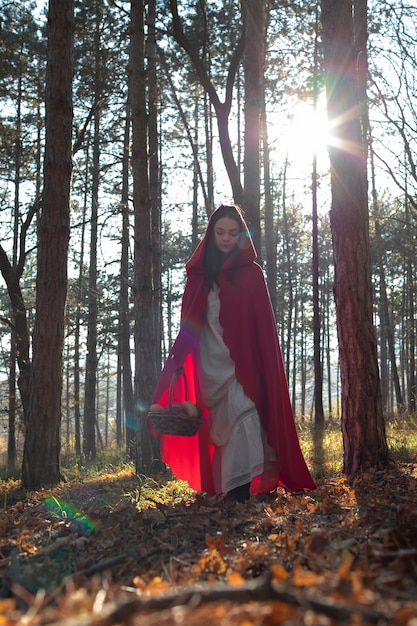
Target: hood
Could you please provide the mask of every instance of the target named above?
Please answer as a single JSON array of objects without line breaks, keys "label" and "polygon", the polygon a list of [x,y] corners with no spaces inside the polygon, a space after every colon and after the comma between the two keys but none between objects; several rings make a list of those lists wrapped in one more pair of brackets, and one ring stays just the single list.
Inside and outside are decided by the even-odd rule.
[{"label": "hood", "polygon": [[[217,213],[222,207],[218,207],[210,216],[204,236],[196,248],[186,265],[186,270],[187,276],[194,274],[201,274],[203,271],[203,260],[208,240],[209,234],[213,226],[214,219]],[[239,266],[251,264],[256,260],[257,255],[250,233],[249,229],[243,217],[241,218],[243,229],[238,244],[240,253],[238,259],[238,264]],[[223,270],[227,268],[232,259],[227,258],[223,267]]]}]

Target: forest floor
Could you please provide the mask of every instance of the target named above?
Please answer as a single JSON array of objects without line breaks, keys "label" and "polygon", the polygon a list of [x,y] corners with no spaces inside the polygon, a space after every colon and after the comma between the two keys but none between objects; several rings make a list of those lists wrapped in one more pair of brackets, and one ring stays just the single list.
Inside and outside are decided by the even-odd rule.
[{"label": "forest floor", "polygon": [[393,463],[384,471],[372,471],[351,481],[341,476],[323,479],[315,492],[291,495],[280,489],[266,498],[255,496],[246,504],[232,504],[190,491],[185,484],[166,475],[151,478],[139,477],[128,467],[69,481],[52,489],[24,495],[17,481],[0,482],[0,575],[0,626],[45,624],[65,626],[158,625],[217,626],[340,625],[392,624],[402,626],[417,626],[417,463]]}]

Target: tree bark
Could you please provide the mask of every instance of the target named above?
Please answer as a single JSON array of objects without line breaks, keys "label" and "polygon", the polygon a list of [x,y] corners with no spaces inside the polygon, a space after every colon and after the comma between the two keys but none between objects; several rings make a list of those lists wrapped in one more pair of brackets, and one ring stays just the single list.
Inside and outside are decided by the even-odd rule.
[{"label": "tree bark", "polygon": [[[80,361],[80,340],[82,320],[83,294],[84,258],[86,215],[86,199],[85,197],[82,212],[82,226],[80,246],[79,265],[79,272],[77,281],[76,296],[76,308],[74,334],[74,378],[73,382],[74,388],[74,427],[75,453],[79,458],[82,452],[81,437],[81,400],[80,377],[81,368]],[[86,160],[86,168],[85,177],[88,178],[88,169],[89,158],[87,149]],[[87,189],[87,179],[85,183]]]},{"label": "tree bark", "polygon": [[[129,294],[131,286],[129,282],[129,247],[130,231],[129,208],[129,172],[130,152],[129,148],[130,142],[131,110],[129,103],[126,104],[126,117],[124,133],[124,141],[121,208],[122,218],[121,259],[120,276],[120,293],[119,344],[120,353],[123,407],[125,419],[126,451],[128,458],[135,459],[136,451],[136,422],[132,378],[130,331],[130,319]],[[117,443],[121,444],[122,434],[122,424],[117,423]]]},{"label": "tree bark", "polygon": [[372,295],[370,261],[367,184],[367,123],[364,99],[366,76],[366,43],[364,35],[366,31],[366,2],[345,0],[336,3],[332,0],[321,0],[328,115],[329,121],[334,131],[334,140],[329,148],[332,193],[331,220],[335,271],[334,292],[337,319],[342,393],[342,428],[344,448],[344,472],[351,476],[367,466],[385,466],[387,459],[387,448],[381,398],[375,335],[372,318]]},{"label": "tree bark", "polygon": [[98,308],[97,285],[97,246],[98,224],[98,196],[99,164],[99,123],[100,113],[96,110],[94,117],[94,130],[92,168],[92,185],[90,233],[89,268],[88,293],[87,332],[87,346],[85,380],[84,409],[84,427],[83,450],[86,457],[90,459],[96,459],[96,440],[95,436],[97,367],[98,362],[97,351],[97,322]]},{"label": "tree bark", "polygon": [[286,325],[286,337],[283,343],[284,349],[284,360],[287,378],[289,381],[290,375],[291,345],[291,340],[295,326],[296,315],[295,312],[296,302],[295,293],[295,280],[293,274],[293,266],[291,256],[290,235],[288,225],[287,207],[286,186],[286,181],[288,161],[286,161],[284,165],[282,189],[282,231],[284,254],[283,252],[284,265],[286,268],[286,272],[288,296],[288,307]]},{"label": "tree bark", "polygon": [[262,258],[260,214],[260,150],[261,128],[261,114],[263,107],[264,70],[266,43],[266,3],[262,0],[242,0],[242,13],[245,35],[245,52],[244,59],[245,81],[245,99],[244,103],[245,125],[244,152],[244,203],[245,217],[251,232],[260,263]]},{"label": "tree bark", "polygon": [[[324,420],[323,395],[323,375],[321,339],[320,285],[319,256],[317,199],[318,193],[317,155],[316,151],[313,155],[312,170],[312,271],[313,305],[313,324],[314,346],[314,405],[315,409],[314,420],[315,426],[319,428],[323,426]],[[316,11],[314,57],[314,76],[313,99],[314,112],[317,112],[318,88],[317,90],[318,72],[318,20],[317,7]]]},{"label": "tree bark", "polygon": [[[86,457],[92,459],[96,459],[96,439],[95,435],[96,425],[98,430],[96,402],[97,372],[98,361],[97,350],[97,340],[98,336],[97,329],[98,306],[97,283],[97,247],[98,225],[99,182],[100,162],[100,131],[101,105],[94,108],[93,121],[93,139],[91,201],[90,237],[89,264],[88,304],[87,323],[87,347],[85,381],[84,412],[84,433],[83,450]],[[95,88],[94,101],[99,102],[102,80],[100,41],[102,23],[102,13],[99,1],[95,4],[94,59],[94,82]]]},{"label": "tree bark", "polygon": [[268,142],[268,132],[265,105],[265,96],[263,94],[262,129],[264,192],[264,202],[265,206],[264,211],[264,231],[265,253],[265,259],[267,283],[273,310],[277,314],[277,229],[275,221],[274,210],[274,200],[272,186],[271,173],[270,150]]},{"label": "tree bark", "polygon": [[37,489],[43,486],[58,484],[60,478],[60,436],[62,380],[62,364],[64,337],[65,306],[67,293],[67,258],[68,254],[70,191],[72,168],[71,142],[72,134],[72,63],[74,20],[73,0],[49,0],[46,87],[46,139],[44,165],[44,189],[43,204],[39,222],[36,316],[33,339],[33,362],[29,411],[24,448],[22,479],[25,489]]},{"label": "tree bark", "polygon": [[406,295],[407,309],[406,332],[407,348],[408,356],[406,369],[407,373],[407,402],[409,413],[416,413],[416,407],[417,390],[416,379],[416,342],[414,297],[415,293],[414,281],[415,249],[414,229],[412,226],[408,196],[407,193],[405,209],[406,247]]},{"label": "tree bark", "polygon": [[148,162],[148,124],[146,104],[145,46],[145,0],[131,0],[131,33],[130,68],[132,119],[132,165],[135,245],[134,252],[135,349],[135,395],[137,415],[139,421],[138,436],[139,440],[138,447],[139,458],[137,464],[140,471],[149,470],[153,459],[151,436],[145,424],[147,411],[157,380],[158,367],[156,362],[154,313],[153,312],[152,222]]},{"label": "tree bark", "polygon": [[[158,113],[159,108],[157,60],[157,38],[156,23],[157,11],[156,0],[148,0],[147,7],[147,23],[148,29],[147,38],[148,98],[149,158],[149,173],[150,195],[152,250],[152,306],[154,330],[155,378],[160,369],[162,362],[162,320],[161,316],[162,296],[161,257],[161,232],[162,228],[161,213],[161,176],[160,167]],[[159,455],[159,445],[156,439],[152,437],[153,456]]]}]

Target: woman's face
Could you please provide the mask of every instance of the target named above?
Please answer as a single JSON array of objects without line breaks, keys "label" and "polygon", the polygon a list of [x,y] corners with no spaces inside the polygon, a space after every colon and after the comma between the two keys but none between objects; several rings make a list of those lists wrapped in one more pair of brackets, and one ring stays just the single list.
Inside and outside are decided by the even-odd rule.
[{"label": "woman's face", "polygon": [[216,247],[223,253],[227,254],[234,248],[237,243],[240,232],[239,224],[234,219],[227,217],[223,217],[218,220],[214,226],[214,242]]}]

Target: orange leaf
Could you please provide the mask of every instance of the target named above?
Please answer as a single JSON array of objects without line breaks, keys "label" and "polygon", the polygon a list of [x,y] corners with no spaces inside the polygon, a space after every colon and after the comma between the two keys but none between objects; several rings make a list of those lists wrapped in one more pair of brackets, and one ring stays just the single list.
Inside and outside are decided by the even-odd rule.
[{"label": "orange leaf", "polygon": [[287,580],[289,576],[289,574],[285,568],[280,564],[276,563],[271,565],[271,572],[275,581],[281,582]]},{"label": "orange leaf", "polygon": [[297,565],[293,572],[294,585],[301,587],[308,586],[317,584],[321,580],[319,576],[314,572],[308,570],[302,569],[304,567]]},{"label": "orange leaf", "polygon": [[206,535],[205,540],[207,547],[211,550],[216,550],[222,555],[227,553],[227,549],[225,545],[224,537],[219,533],[215,538],[210,535]]},{"label": "orange leaf", "polygon": [[238,572],[232,572],[228,575],[227,579],[228,583],[232,586],[238,586],[244,584],[245,580]]},{"label": "orange leaf", "polygon": [[302,523],[300,519],[296,519],[295,523],[295,527],[297,531],[298,532],[302,534],[303,534],[303,528]]},{"label": "orange leaf", "polygon": [[280,626],[292,617],[295,617],[297,614],[297,608],[284,603],[278,602],[272,602],[270,606],[270,614],[265,616],[262,622],[265,626]]},{"label": "orange leaf", "polygon": [[338,570],[338,573],[341,578],[345,579],[349,578],[351,571],[352,565],[355,557],[352,553],[347,550],[343,550],[341,556],[341,563]]},{"label": "orange leaf", "polygon": [[200,559],[199,564],[201,569],[207,572],[215,574],[224,574],[226,571],[226,565],[222,558],[216,550],[212,550],[209,554],[205,555]]},{"label": "orange leaf", "polygon": [[148,584],[147,588],[147,592],[152,592],[150,593],[158,592],[166,590],[169,586],[169,585],[168,581],[164,581],[158,576],[157,576],[153,578],[153,580]]},{"label": "orange leaf", "polygon": [[8,598],[4,599],[0,599],[0,613],[3,613],[15,610],[16,606],[16,599],[14,598]]}]

